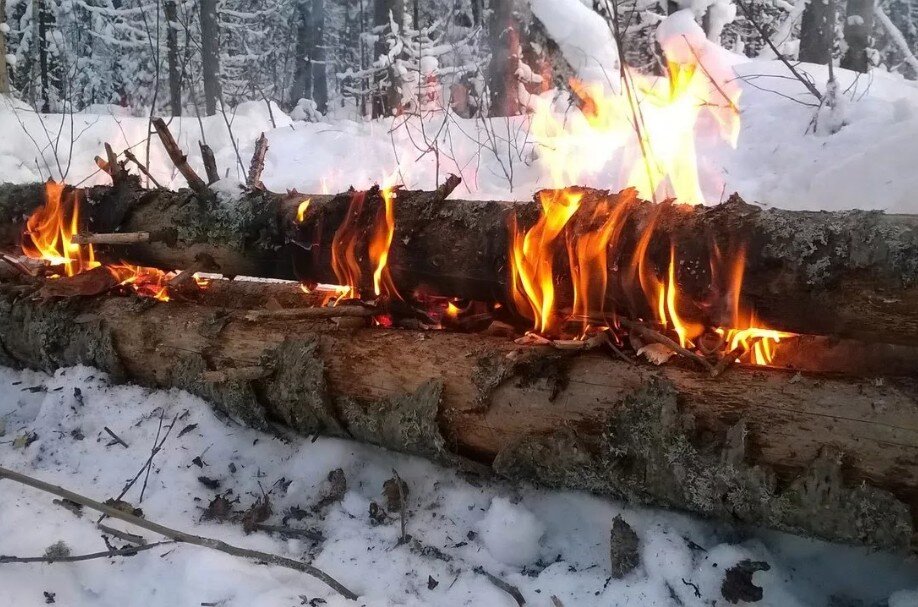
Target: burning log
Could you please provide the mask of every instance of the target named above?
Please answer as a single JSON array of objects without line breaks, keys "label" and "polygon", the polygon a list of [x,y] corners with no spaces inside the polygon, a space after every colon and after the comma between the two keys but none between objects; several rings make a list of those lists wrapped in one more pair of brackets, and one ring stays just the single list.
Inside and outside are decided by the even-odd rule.
[{"label": "burning log", "polygon": [[[711,208],[641,202],[628,195],[578,189],[542,192],[531,202],[443,200],[450,188],[432,192],[396,191],[390,202],[395,228],[390,234],[385,275],[398,296],[409,297],[418,292],[507,304],[523,309],[512,288],[510,244],[537,225],[547,200],[576,194],[578,206],[548,255],[557,261],[553,278],[555,309],[581,315],[572,287],[578,280],[564,261],[585,237],[606,229],[603,220],[620,208],[603,269],[607,286],[597,305],[606,316],[654,319],[657,307],[644,293],[644,277],[664,288],[667,266],[673,266],[669,290],[678,289],[679,303],[688,313],[720,327],[729,325],[723,301],[738,301],[731,275],[738,266],[742,271],[742,302],[767,326],[788,331],[915,345],[918,339],[918,216],[888,215],[878,212],[809,212],[762,209],[733,198],[724,204]],[[385,190],[328,195],[276,194],[258,190],[222,197],[219,203],[189,191],[148,191],[122,186],[72,191],[84,199],[80,231],[161,234],[155,241],[98,249],[98,257],[171,270],[207,263],[209,271],[337,284],[354,281],[353,288],[372,297],[378,285],[371,246],[387,213]],[[19,238],[24,218],[44,201],[42,186],[0,186],[0,245],[12,247]]]},{"label": "burning log", "polygon": [[45,300],[29,297],[22,284],[0,284],[0,363],[51,370],[64,365],[89,364],[109,372],[116,381],[186,389],[206,399],[235,418],[262,429],[277,421],[305,434],[343,436],[499,475],[688,510],[709,516],[891,550],[913,549],[918,511],[918,430],[913,426],[917,393],[913,379],[862,379],[737,366],[716,380],[687,366],[634,364],[600,353],[516,346],[507,339],[442,331],[419,332],[370,328],[342,331],[327,319],[246,318],[248,310],[230,311],[219,302],[241,300],[231,292],[248,284],[217,280],[198,303],[147,301],[142,307],[135,298],[106,296]]}]

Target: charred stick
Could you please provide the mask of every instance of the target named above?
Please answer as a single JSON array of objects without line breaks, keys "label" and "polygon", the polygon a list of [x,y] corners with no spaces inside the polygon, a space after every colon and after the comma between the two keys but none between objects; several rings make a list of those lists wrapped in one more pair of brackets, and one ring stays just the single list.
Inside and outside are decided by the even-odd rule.
[{"label": "charred stick", "polygon": [[[195,535],[161,525],[91,499],[63,488],[0,466],[0,479],[4,478],[69,500],[105,514],[112,518],[120,519],[133,525],[163,536],[180,543],[185,543],[212,549],[231,555],[263,562],[303,572],[320,580],[349,600],[356,600],[358,595],[320,569],[304,562],[274,554],[239,547],[214,539]],[[133,548],[134,551],[146,549],[153,544]]]},{"label": "charred stick", "polygon": [[145,164],[138,159],[128,147],[123,152],[123,153],[127,160],[134,163],[136,165],[143,175],[153,183],[156,188],[161,188],[163,187],[153,176],[148,169]]},{"label": "charred stick", "polygon": [[200,141],[199,144],[203,162],[208,180],[208,184],[210,185],[220,180],[219,172],[217,167],[214,153],[210,146]]},{"label": "charred stick", "polygon": [[129,445],[108,427],[104,425],[103,430],[107,433],[113,438],[116,443],[121,444],[124,448],[129,448]]},{"label": "charred stick", "polygon": [[203,198],[210,200],[213,195],[203,180],[197,174],[187,162],[187,157],[176,142],[168,127],[161,117],[153,119],[153,125],[157,132],[163,145],[176,168],[183,176],[193,191]]},{"label": "charred stick", "polygon": [[441,200],[445,200],[461,183],[461,178],[455,174],[451,174],[447,177],[446,181],[437,188],[436,193],[437,197]]},{"label": "charred stick", "polygon": [[718,377],[743,356],[762,338],[754,336],[748,343],[741,343],[735,348],[726,353],[715,365],[711,371],[711,377]]},{"label": "charred stick", "polygon": [[696,362],[709,372],[713,372],[713,367],[706,359],[694,352],[689,351],[671,339],[660,333],[638,322],[632,321],[626,318],[619,318],[618,321],[622,326],[644,338],[663,345],[684,357]]}]

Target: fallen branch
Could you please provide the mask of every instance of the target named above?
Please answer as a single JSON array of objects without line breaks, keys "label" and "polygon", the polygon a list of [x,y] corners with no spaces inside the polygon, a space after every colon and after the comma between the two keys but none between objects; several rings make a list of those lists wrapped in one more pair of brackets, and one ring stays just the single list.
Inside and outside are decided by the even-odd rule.
[{"label": "fallen branch", "polygon": [[161,189],[163,187],[149,171],[145,164],[140,161],[133,153],[130,148],[126,148],[123,153],[127,160],[134,163],[138,168],[142,174],[146,176],[156,187]]},{"label": "fallen branch", "polygon": [[162,541],[149,544],[130,546],[115,550],[108,550],[89,554],[68,556],[49,556],[27,557],[8,556],[0,555],[0,563],[59,563],[78,562],[120,556],[132,556],[144,551],[162,546],[177,543],[174,541]]},{"label": "fallen branch", "polygon": [[212,198],[212,193],[204,182],[191,167],[187,161],[187,157],[177,143],[162,118],[155,118],[152,122],[158,134],[163,145],[176,168],[183,176],[193,191],[200,196],[206,199]]},{"label": "fallen branch", "polygon": [[[122,520],[136,526],[169,538],[175,542],[195,545],[219,551],[231,555],[259,561],[303,572],[321,581],[348,599],[356,600],[359,596],[323,571],[307,563],[270,553],[238,547],[215,539],[194,535],[167,527],[138,517],[63,488],[0,466],[0,479],[4,478],[69,500],[105,514],[110,517]],[[137,551],[155,546],[154,543],[146,546],[131,549]]]},{"label": "fallen branch", "polygon": [[497,587],[511,596],[515,600],[519,607],[522,607],[526,604],[525,599],[519,589],[487,571],[483,567],[479,566],[474,568],[474,572],[484,576],[493,584]]}]

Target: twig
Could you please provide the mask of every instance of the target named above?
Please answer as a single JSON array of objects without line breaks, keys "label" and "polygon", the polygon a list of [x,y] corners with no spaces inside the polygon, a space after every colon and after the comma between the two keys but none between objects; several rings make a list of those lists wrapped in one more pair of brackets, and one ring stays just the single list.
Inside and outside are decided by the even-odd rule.
[{"label": "twig", "polygon": [[393,468],[393,472],[396,482],[399,499],[400,509],[400,543],[405,543],[407,535],[406,531],[407,525],[407,511],[406,498],[402,480],[397,471]]},{"label": "twig", "polygon": [[158,188],[162,189],[163,186],[157,181],[149,171],[146,165],[141,162],[128,147],[122,152],[127,160],[134,163],[142,173],[144,175]]},{"label": "twig", "polygon": [[92,509],[179,542],[205,547],[231,555],[255,560],[303,572],[320,580],[349,600],[356,600],[358,595],[320,569],[307,563],[278,555],[234,546],[216,539],[199,536],[176,530],[122,511],[84,496],[18,472],[0,466],[0,479],[4,478],[75,502]]},{"label": "twig", "polygon": [[518,588],[493,575],[480,566],[474,568],[474,572],[483,575],[493,584],[500,589],[507,593],[515,600],[519,607],[523,607],[526,603],[522,594]]},{"label": "twig", "polygon": [[290,320],[314,318],[321,319],[347,317],[371,317],[383,313],[378,309],[359,306],[347,306],[325,307],[291,308],[276,310],[250,310],[245,315],[245,320],[256,321],[264,319],[277,319]]},{"label": "twig", "polygon": [[152,549],[157,547],[177,543],[174,541],[163,541],[154,543],[137,546],[130,546],[115,550],[111,550],[81,555],[53,557],[46,556],[32,557],[0,556],[0,563],[35,563],[39,562],[44,563],[77,562],[119,556],[132,556],[140,552]]},{"label": "twig", "polygon": [[713,372],[713,367],[706,359],[699,355],[684,348],[666,336],[640,323],[632,321],[626,318],[621,318],[619,321],[621,325],[647,339],[666,346],[682,356],[689,359],[697,362],[709,372]]},{"label": "twig", "polygon": [[203,198],[208,199],[212,197],[212,193],[204,182],[197,174],[187,162],[187,157],[178,145],[162,118],[157,118],[153,120],[153,125],[156,130],[163,145],[170,157],[173,163],[189,184],[190,188]]},{"label": "twig", "polygon": [[108,427],[104,426],[103,428],[105,432],[107,432],[117,443],[121,444],[124,448],[129,448],[129,445],[122,439],[117,435]]},{"label": "twig", "polygon": [[746,18],[765,41],[769,47],[791,72],[807,89],[812,94],[822,103],[823,96],[813,83],[804,78],[777,48],[772,41],[770,36],[765,32],[763,27],[755,20],[743,0],[736,0],[736,3],[740,8]]},{"label": "twig", "polygon": [[462,183],[462,179],[454,174],[450,174],[444,183],[439,186],[436,191],[436,195],[439,200],[444,200]]},{"label": "twig", "polygon": [[627,355],[617,346],[616,346],[611,337],[609,337],[609,332],[604,330],[603,334],[605,338],[605,345],[607,345],[614,354],[616,354],[619,358],[632,365],[636,364],[636,361]]},{"label": "twig", "polygon": [[259,188],[264,186],[261,182],[261,176],[264,169],[265,157],[268,150],[268,142],[263,132],[257,140],[251,161],[246,185],[250,188]]},{"label": "twig", "polygon": [[74,235],[73,242],[80,245],[96,244],[115,245],[125,245],[150,242],[152,235],[148,232],[127,232],[119,233],[115,233],[100,233],[78,234]]},{"label": "twig", "polygon": [[723,356],[711,370],[711,377],[717,377],[722,374],[740,358],[748,352],[750,348],[754,347],[755,343],[761,340],[761,337],[753,337],[746,343],[741,343]]},{"label": "twig", "polygon": [[97,528],[104,533],[108,534],[123,540],[129,542],[139,545],[147,545],[146,539],[139,535],[133,534],[116,529],[100,523],[98,523]]},{"label": "twig", "polygon": [[208,177],[208,184],[212,184],[216,182],[220,179],[214,153],[210,146],[199,140],[199,145],[207,177]]}]

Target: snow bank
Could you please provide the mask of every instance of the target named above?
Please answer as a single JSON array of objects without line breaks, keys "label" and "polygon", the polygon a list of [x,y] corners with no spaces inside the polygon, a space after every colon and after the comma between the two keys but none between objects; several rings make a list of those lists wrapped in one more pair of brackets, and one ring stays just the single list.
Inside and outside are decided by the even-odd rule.
[{"label": "snow bank", "polygon": [[[159,391],[110,384],[104,374],[82,366],[49,374],[0,368],[0,461],[2,465],[99,499],[116,496],[147,460],[162,416],[167,424],[177,415],[178,423],[156,458],[142,504],[137,484],[125,497],[153,521],[239,545],[310,561],[362,595],[359,604],[374,607],[394,605],[451,607],[463,605],[514,606],[513,600],[474,570],[479,567],[519,588],[529,605],[547,606],[552,595],[571,606],[675,605],[702,607],[724,603],[719,590],[726,569],[743,559],[766,560],[773,568],[754,577],[764,589],[763,607],[807,607],[831,604],[877,604],[888,599],[890,607],[911,607],[918,592],[918,562],[772,533],[703,522],[678,513],[631,507],[579,493],[543,491],[465,476],[422,460],[343,440],[271,437],[217,418],[203,401],[179,390]],[[224,607],[313,605],[352,606],[309,575],[254,563],[197,547],[178,545],[144,552],[132,557],[52,564],[7,564],[0,566],[0,605],[44,605],[44,592],[54,593],[56,604],[108,607],[218,604]],[[0,485],[0,555],[40,556],[50,544],[63,540],[76,555],[106,549],[91,513],[79,517],[52,503],[50,496],[5,480]],[[294,512],[287,525],[319,531],[326,540],[286,539],[260,531],[246,536],[238,523],[203,520],[204,510],[217,493],[225,494],[239,511],[249,507],[264,492],[269,493],[274,513],[267,522],[275,525]],[[620,513],[639,535],[642,566],[624,580],[608,580],[611,520]],[[409,485],[407,529],[413,540],[401,544],[398,515],[370,518],[370,503],[385,504],[382,488],[394,468]],[[342,500],[319,506],[329,489],[328,472],[341,467],[347,484]],[[130,446],[126,448],[110,440],[106,425]],[[221,483],[219,489],[208,489],[198,477]],[[17,438],[34,434],[27,447]],[[107,524],[137,531],[112,520]]]},{"label": "snow bank", "polygon": [[533,563],[538,558],[540,540],[545,531],[544,525],[527,509],[504,498],[497,497],[492,500],[490,507],[478,527],[484,544],[487,549],[496,560],[507,565],[521,566]]}]

